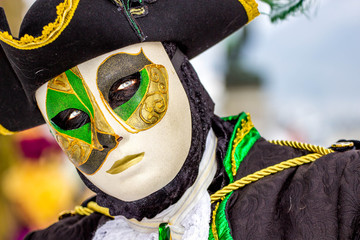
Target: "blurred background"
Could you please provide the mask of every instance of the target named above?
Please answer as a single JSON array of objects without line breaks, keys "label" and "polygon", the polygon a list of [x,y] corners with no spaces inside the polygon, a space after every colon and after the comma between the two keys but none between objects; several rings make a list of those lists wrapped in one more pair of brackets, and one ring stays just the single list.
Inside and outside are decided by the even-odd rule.
[{"label": "blurred background", "polygon": [[[312,9],[305,14],[291,17],[284,21],[272,24],[266,14],[270,10],[260,3],[260,9],[263,14],[247,26],[216,46],[191,61],[216,104],[216,113],[221,116],[235,115],[243,111],[249,112],[256,127],[264,138],[271,139],[284,139],[302,141],[325,146],[329,146],[340,138],[351,139],[360,139],[360,96],[358,92],[360,88],[360,11],[360,0],[321,0],[313,2]],[[12,136],[0,136],[0,223],[0,239],[22,239],[29,230],[43,228],[56,221],[59,213],[63,210],[69,210],[92,194],[82,184],[71,164],[65,158],[45,127],[43,126]],[[5,9],[13,33],[16,37],[23,16],[34,0],[0,0],[0,6]]]},{"label": "blurred background", "polygon": [[[265,14],[257,18],[246,27],[237,32],[220,44],[194,59],[193,62],[202,80],[214,98],[217,105],[216,111],[220,116],[236,114],[240,111],[250,112],[255,125],[263,136],[268,139],[293,139],[328,146],[340,138],[354,139],[360,139],[360,80],[360,11],[360,0],[319,0],[311,2],[313,7],[304,15],[298,15],[273,24]],[[265,6],[259,3],[261,12],[266,13],[270,11]]]}]

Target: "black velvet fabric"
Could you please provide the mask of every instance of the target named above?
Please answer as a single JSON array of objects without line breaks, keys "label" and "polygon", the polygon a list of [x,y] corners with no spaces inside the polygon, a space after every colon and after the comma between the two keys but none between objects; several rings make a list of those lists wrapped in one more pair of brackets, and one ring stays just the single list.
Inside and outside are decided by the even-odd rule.
[{"label": "black velvet fabric", "polygon": [[[175,44],[171,43],[164,43],[164,46],[169,56],[174,62],[174,66],[177,73],[188,97],[190,105],[192,124],[192,133],[191,146],[187,157],[181,170],[171,182],[163,188],[147,197],[136,201],[129,202],[125,202],[115,198],[103,192],[95,186],[85,177],[79,172],[82,179],[89,188],[97,194],[97,203],[102,206],[109,208],[112,215],[122,215],[128,218],[133,218],[140,220],[145,217],[151,218],[179,200],[183,194],[194,182],[198,174],[198,167],[204,151],[207,136],[212,123],[211,120],[213,118],[214,104],[206,91],[203,87],[189,61],[186,57],[176,50]],[[122,183],[115,183],[120,186]],[[177,56],[175,60],[173,55]]]},{"label": "black velvet fabric", "polygon": [[[216,153],[217,165],[222,166],[224,158],[225,158],[229,143],[234,127],[236,120],[232,121],[224,121],[218,116],[214,115],[212,119],[212,128],[217,138],[217,144]],[[208,193],[212,194],[225,186],[229,183],[229,179],[224,168],[223,167],[218,167],[214,179],[208,189]]]},{"label": "black velvet fabric", "polygon": [[[0,125],[3,125],[7,130],[14,131],[18,131],[19,127],[23,129],[31,128],[35,125],[39,125],[44,122],[43,118],[41,114],[34,103],[27,98],[22,86],[11,66],[1,46],[0,47]],[[34,117],[30,120],[29,117]],[[0,13],[1,15],[1,8]]]},{"label": "black velvet fabric", "polygon": [[32,232],[25,237],[24,240],[91,240],[99,224],[103,223],[111,219],[99,213],[94,213],[88,216],[77,215],[69,217],[67,217],[43,230],[36,231]]},{"label": "black velvet fabric", "polygon": [[[44,123],[35,103],[34,94],[37,89],[52,78],[85,61],[116,49],[140,42],[138,37],[121,10],[109,0],[80,0],[79,4],[71,21],[56,40],[42,47],[29,50],[20,50],[0,41],[7,58],[11,65],[16,78],[5,78],[0,74],[0,117],[7,113],[6,118],[0,119],[0,124],[14,131],[23,130]],[[148,15],[135,19],[147,37],[145,41],[169,41],[177,43],[179,47],[188,57],[192,58],[223,39],[246,23],[248,18],[244,8],[238,0],[229,0],[225,1],[211,0],[186,1],[181,0],[159,0],[152,3],[144,3],[148,10]],[[20,36],[27,34],[36,37],[41,35],[43,27],[56,20],[56,6],[64,0],[37,0],[26,14],[20,29]],[[4,14],[0,10],[0,31],[8,31],[8,25]],[[7,90],[19,98],[5,98]],[[28,111],[17,111],[16,106],[23,105]],[[7,81],[11,81],[16,88],[9,89]],[[5,59],[5,54],[0,56]],[[12,108],[11,113],[7,108]]]},{"label": "black velvet fabric", "polygon": [[[320,158],[313,163],[288,169],[279,173],[269,176],[244,188],[235,191],[229,200],[226,208],[232,236],[235,240],[266,239],[360,239],[359,231],[360,227],[360,151],[351,150],[343,153],[335,152]],[[307,154],[307,151],[297,150],[289,147],[285,147],[272,144],[263,139],[259,139],[241,164],[236,179],[238,179],[261,169],[289,159]]]}]

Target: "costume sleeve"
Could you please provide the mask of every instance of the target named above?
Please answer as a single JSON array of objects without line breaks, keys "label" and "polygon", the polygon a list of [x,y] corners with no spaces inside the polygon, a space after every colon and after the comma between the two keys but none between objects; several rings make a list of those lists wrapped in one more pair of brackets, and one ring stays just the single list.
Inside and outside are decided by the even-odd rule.
[{"label": "costume sleeve", "polygon": [[81,240],[87,240],[92,239],[93,235],[95,232],[99,224],[104,216],[98,213],[94,213],[88,216],[84,216],[78,215],[67,217],[61,220],[45,229],[37,231],[32,232],[26,236],[24,240],[74,240],[72,239]]}]

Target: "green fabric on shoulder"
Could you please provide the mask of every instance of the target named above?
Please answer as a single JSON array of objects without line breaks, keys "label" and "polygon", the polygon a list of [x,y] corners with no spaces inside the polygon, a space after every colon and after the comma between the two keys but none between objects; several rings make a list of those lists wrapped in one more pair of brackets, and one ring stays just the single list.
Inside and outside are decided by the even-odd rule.
[{"label": "green fabric on shoulder", "polygon": [[[234,130],[230,139],[229,144],[225,158],[223,162],[226,172],[230,180],[230,183],[234,182],[234,178],[239,167],[242,161],[243,161],[254,144],[260,137],[260,135],[254,126],[252,122],[249,114],[243,112],[236,116],[231,116],[222,119],[225,121],[236,121],[235,125]],[[223,201],[221,201],[213,213],[213,218],[215,222],[215,226],[210,225],[209,240],[233,240],[230,229],[228,221],[226,218],[226,212],[225,212],[227,203],[232,193],[228,194]]]}]

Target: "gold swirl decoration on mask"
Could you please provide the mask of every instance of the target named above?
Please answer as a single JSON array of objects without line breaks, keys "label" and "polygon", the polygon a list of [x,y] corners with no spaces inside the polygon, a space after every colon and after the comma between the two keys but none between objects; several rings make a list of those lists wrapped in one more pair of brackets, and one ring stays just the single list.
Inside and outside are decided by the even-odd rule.
[{"label": "gold swirl decoration on mask", "polygon": [[74,138],[58,132],[55,132],[55,137],[57,141],[63,150],[67,155],[70,161],[77,167],[85,163],[88,159],[92,151],[92,149],[91,145],[78,139]]},{"label": "gold swirl decoration on mask", "polygon": [[155,64],[146,65],[145,68],[149,75],[149,86],[147,91],[143,99],[134,113],[126,122],[129,126],[135,129],[140,130],[145,130],[150,128],[157,124],[161,120],[165,114],[167,110],[168,106],[168,75],[166,70],[164,66]]}]

